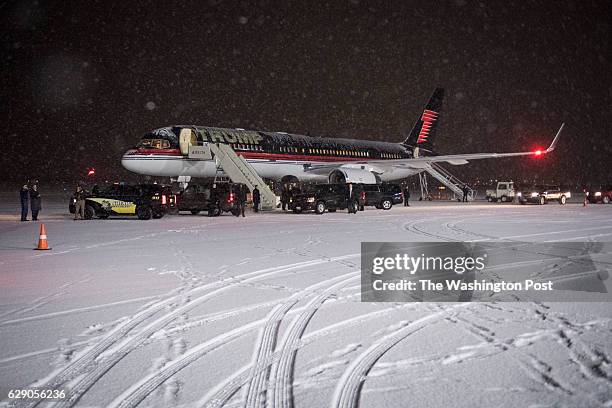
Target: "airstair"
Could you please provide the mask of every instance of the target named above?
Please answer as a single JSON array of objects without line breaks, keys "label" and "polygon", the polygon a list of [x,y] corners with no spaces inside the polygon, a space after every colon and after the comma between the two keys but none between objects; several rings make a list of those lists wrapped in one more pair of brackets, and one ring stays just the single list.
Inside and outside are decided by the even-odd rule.
[{"label": "airstair", "polygon": [[245,184],[252,193],[255,186],[257,186],[261,197],[261,204],[260,209],[265,210],[272,210],[276,208],[277,201],[277,197],[257,173],[251,165],[241,156],[237,155],[235,151],[227,144],[222,144],[208,143],[208,146],[213,154],[218,170],[222,169],[223,173],[234,182]]},{"label": "airstair", "polygon": [[[426,172],[448,188],[454,193],[457,199],[461,199],[463,196],[463,188],[466,184],[453,175],[447,170],[438,164],[434,162],[428,164],[425,168],[425,172]],[[474,200],[475,196],[475,191],[468,187],[468,200],[470,201]]]}]

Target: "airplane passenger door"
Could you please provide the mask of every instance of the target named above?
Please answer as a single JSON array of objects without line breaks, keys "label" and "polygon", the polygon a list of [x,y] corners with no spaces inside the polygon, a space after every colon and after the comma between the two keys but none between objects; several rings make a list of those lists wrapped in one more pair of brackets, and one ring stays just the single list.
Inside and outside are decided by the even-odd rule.
[{"label": "airplane passenger door", "polygon": [[187,128],[182,128],[179,135],[179,142],[181,154],[185,155],[189,155],[189,146],[193,146],[197,145],[197,138],[195,134],[191,129]]}]

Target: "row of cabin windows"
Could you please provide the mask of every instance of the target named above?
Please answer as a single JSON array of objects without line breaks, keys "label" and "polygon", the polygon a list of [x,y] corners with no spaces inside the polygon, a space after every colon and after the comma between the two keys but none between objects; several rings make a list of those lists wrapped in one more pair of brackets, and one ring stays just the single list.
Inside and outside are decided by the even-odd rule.
[{"label": "row of cabin windows", "polygon": [[263,151],[263,147],[259,145],[245,144],[237,144],[231,143],[230,145],[234,150],[251,151]]},{"label": "row of cabin windows", "polygon": [[394,159],[398,159],[402,157],[398,154],[388,153],[381,153],[381,158]]},{"label": "row of cabin windows", "polygon": [[304,148],[288,147],[282,146],[278,149],[284,153],[297,153],[302,154],[325,155],[345,156],[360,157],[370,157],[370,153],[362,151],[343,150],[333,149],[309,148]]},{"label": "row of cabin windows", "polygon": [[[350,157],[370,157],[370,152],[366,151],[341,150],[333,149],[309,148],[300,148],[296,147],[280,146],[279,151],[283,153],[305,154],[320,155],[330,155]],[[237,150],[260,151],[264,151],[261,145],[257,145],[231,144],[232,148]],[[388,153],[381,153],[381,158],[397,159],[402,157],[398,154]]]},{"label": "row of cabin windows", "polygon": [[[370,153],[366,151],[341,150],[333,149],[307,148],[302,148],[281,146],[279,150],[284,153],[288,153],[322,155],[349,156],[350,157],[370,157]],[[168,140],[162,139],[143,139],[138,146],[144,148],[165,149],[171,148]],[[245,144],[230,144],[232,148],[236,150],[257,151],[263,151],[263,147],[259,145]],[[401,155],[389,153],[381,153],[381,158],[387,158],[389,159],[400,158]]]}]

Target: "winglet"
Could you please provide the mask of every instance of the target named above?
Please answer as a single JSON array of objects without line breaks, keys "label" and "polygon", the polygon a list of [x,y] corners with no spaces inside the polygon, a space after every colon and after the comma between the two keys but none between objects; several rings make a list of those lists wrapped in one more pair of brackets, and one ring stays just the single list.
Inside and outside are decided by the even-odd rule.
[{"label": "winglet", "polygon": [[544,153],[548,153],[553,151],[556,147],[557,144],[561,133],[564,126],[564,124],[563,122],[552,142],[548,148],[546,149]]}]

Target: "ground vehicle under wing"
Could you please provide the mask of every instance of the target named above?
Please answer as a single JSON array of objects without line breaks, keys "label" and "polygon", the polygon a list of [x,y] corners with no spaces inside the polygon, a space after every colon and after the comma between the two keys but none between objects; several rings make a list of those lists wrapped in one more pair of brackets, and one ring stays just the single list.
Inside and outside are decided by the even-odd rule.
[{"label": "ground vehicle under wing", "polygon": [[318,214],[324,213],[325,211],[334,212],[338,209],[347,209],[351,212],[356,213],[360,205],[359,198],[362,189],[357,185],[353,185],[352,198],[349,200],[349,185],[345,184],[321,184],[309,187],[303,193],[296,195],[294,200],[290,203],[290,208],[295,213],[299,213],[305,211],[314,211]]},{"label": "ground vehicle under wing", "polygon": [[195,215],[202,211],[207,211],[209,216],[216,216],[220,215],[224,212],[230,212],[234,215],[237,215],[239,211],[239,193],[241,189],[246,188],[243,184],[222,182],[223,183],[197,184],[190,184],[186,189],[179,193],[178,200],[178,211],[189,211]]}]

